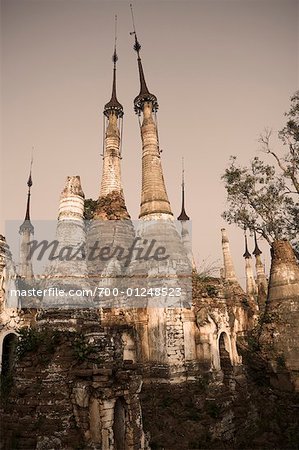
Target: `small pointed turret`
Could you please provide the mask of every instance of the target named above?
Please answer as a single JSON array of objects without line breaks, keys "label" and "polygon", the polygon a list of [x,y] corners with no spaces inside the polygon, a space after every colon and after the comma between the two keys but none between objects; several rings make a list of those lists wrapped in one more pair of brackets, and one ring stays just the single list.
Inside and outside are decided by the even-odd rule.
[{"label": "small pointed turret", "polygon": [[268,283],[263,262],[261,257],[262,253],[258,245],[256,232],[254,229],[254,233],[255,247],[253,253],[255,256],[255,264],[257,281],[258,299],[258,303],[260,311],[264,310],[267,297],[268,287]]},{"label": "small pointed turret", "polygon": [[25,217],[24,221],[21,226],[19,230],[20,234],[26,229],[30,230],[30,233],[33,234],[34,230],[34,228],[30,220],[30,204],[31,192],[31,188],[33,184],[32,179],[32,160],[31,162],[30,171],[27,183],[28,188],[27,197],[27,201]]},{"label": "small pointed turret", "polygon": [[20,240],[19,261],[19,269],[18,267],[19,276],[23,278],[30,279],[33,277],[33,272],[32,261],[28,258],[28,254],[30,249],[29,245],[31,237],[34,233],[34,228],[31,222],[30,217],[30,204],[32,181],[32,161],[31,159],[30,171],[27,183],[28,188],[26,209],[24,222],[22,224],[19,229],[19,233],[21,236]]},{"label": "small pointed turret", "polygon": [[177,220],[181,221],[185,221],[190,220],[189,216],[186,214],[185,207],[185,189],[184,170],[184,160],[182,160],[182,182],[181,186],[182,190],[182,205],[181,212],[177,219]]},{"label": "small pointed turret", "polygon": [[244,258],[247,259],[251,258],[251,254],[249,253],[248,248],[247,235],[245,230],[244,239],[245,237],[245,251],[243,255]]},{"label": "small pointed turret", "polygon": [[141,207],[139,217],[153,220],[163,218],[172,218],[172,213],[165,186],[161,162],[157,124],[155,115],[158,108],[157,97],[149,92],[145,80],[140,54],[141,46],[137,38],[134,21],[132,6],[130,4],[134,31],[130,34],[134,36],[135,42],[133,47],[137,54],[137,58],[140,84],[140,92],[134,101],[134,108],[139,117],[143,113],[143,118],[141,126],[142,150],[142,180]]},{"label": "small pointed turret", "polygon": [[254,235],[255,247],[252,253],[253,253],[254,256],[258,256],[262,254],[262,252],[258,246],[257,238],[255,229],[254,231]]},{"label": "small pointed turret", "polygon": [[257,291],[254,276],[252,267],[251,262],[252,257],[248,250],[248,246],[246,230],[245,230],[244,234],[245,242],[245,251],[243,255],[245,259],[245,265],[246,285],[246,292],[248,295],[255,296]]},{"label": "small pointed turret", "polygon": [[181,183],[182,191],[182,205],[181,212],[177,219],[177,220],[181,222],[181,236],[182,242],[187,254],[189,260],[194,270],[196,267],[195,262],[193,256],[191,239],[191,235],[190,231],[191,231],[190,223],[187,223],[190,219],[185,210],[185,189],[184,164],[184,160],[182,157],[182,185]]}]

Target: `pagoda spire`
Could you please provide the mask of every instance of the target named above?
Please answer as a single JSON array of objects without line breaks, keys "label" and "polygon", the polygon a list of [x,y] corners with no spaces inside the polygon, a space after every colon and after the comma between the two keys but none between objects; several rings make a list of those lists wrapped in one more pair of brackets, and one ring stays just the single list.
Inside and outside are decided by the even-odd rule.
[{"label": "pagoda spire", "polygon": [[246,229],[244,233],[245,245],[245,251],[243,255],[244,258],[247,259],[251,258],[251,255],[248,249],[248,244],[246,231]]},{"label": "pagoda spire", "polygon": [[182,158],[182,181],[181,185],[182,193],[182,203],[181,212],[177,219],[177,220],[181,221],[185,221],[190,220],[189,216],[186,214],[185,207],[185,190],[184,169],[184,158]]},{"label": "pagoda spire", "polygon": [[252,258],[250,253],[248,250],[248,246],[246,228],[244,231],[245,247],[245,251],[243,255],[245,259],[245,266],[246,286],[246,293],[251,296],[255,296],[257,292],[257,290],[253,272],[251,261]]},{"label": "pagoda spire", "polygon": [[138,40],[134,20],[132,5],[130,5],[133,25],[133,31],[129,34],[134,35],[135,42],[133,47],[137,54],[137,58],[140,83],[140,90],[139,94],[134,101],[134,110],[138,116],[143,115],[143,119],[140,125],[142,144],[142,180],[141,203],[139,218],[143,218],[155,220],[162,218],[169,219],[173,216],[167,194],[164,179],[162,168],[157,125],[156,114],[158,107],[157,97],[149,92],[146,83],[140,55],[141,46]]},{"label": "pagoda spire", "polygon": [[28,190],[27,193],[27,203],[26,208],[25,217],[24,221],[20,227],[19,232],[22,233],[25,229],[29,229],[32,235],[34,230],[32,223],[31,225],[30,216],[30,206],[31,192],[31,188],[33,184],[32,179],[32,169],[33,159],[31,158],[30,168],[29,175],[27,183]]},{"label": "pagoda spire", "polygon": [[[116,67],[118,59],[116,48],[117,38],[117,16],[115,16],[115,29],[114,50],[112,58],[113,64],[113,71],[112,92],[110,101],[104,106],[104,118],[103,163],[102,175],[99,198],[102,199],[109,196],[115,200],[121,201],[123,211],[125,212],[126,208],[124,202],[123,189],[121,179],[121,166],[120,162],[121,158],[122,124],[124,112],[123,111],[123,107],[117,98],[116,89]],[[98,204],[97,214],[106,218],[106,214],[103,210],[103,205]]]},{"label": "pagoda spire", "polygon": [[182,158],[182,181],[181,185],[182,189],[182,207],[181,212],[177,219],[181,224],[181,239],[190,263],[191,263],[193,269],[196,269],[196,267],[192,251],[191,234],[191,230],[190,223],[187,223],[190,219],[188,215],[186,214],[184,200],[185,195],[184,164],[184,158]]},{"label": "pagoda spire", "polygon": [[34,232],[34,228],[30,220],[30,204],[32,181],[32,165],[33,161],[31,157],[30,170],[29,175],[27,183],[28,188],[27,197],[27,201],[25,217],[24,221],[19,229],[20,239],[19,260],[18,273],[21,278],[28,279],[33,279],[33,268],[31,259],[28,256],[30,248],[31,234],[32,236]]},{"label": "pagoda spire", "polygon": [[110,101],[104,106],[104,115],[108,118],[111,113],[114,112],[117,117],[122,117],[124,113],[123,112],[123,107],[119,102],[117,98],[116,89],[116,64],[118,60],[117,51],[116,53],[117,33],[117,17],[115,14],[115,31],[114,52],[112,57],[113,65],[113,73],[112,92]]},{"label": "pagoda spire", "polygon": [[139,116],[143,110],[144,102],[152,102],[152,111],[158,111],[158,106],[157,97],[149,92],[145,79],[142,63],[140,55],[141,46],[138,40],[136,31],[133,11],[132,4],[130,4],[131,14],[132,15],[133,31],[129,34],[134,35],[135,42],[133,47],[137,54],[137,59],[139,75],[140,85],[140,91],[138,96],[134,100],[134,110]]},{"label": "pagoda spire", "polygon": [[262,251],[260,249],[258,245],[256,232],[254,229],[254,235],[255,247],[253,253],[255,257],[255,265],[257,282],[258,298],[258,303],[260,311],[264,311],[265,306],[268,292],[268,281],[265,272],[265,270],[261,255],[262,255]]},{"label": "pagoda spire", "polygon": [[255,229],[254,231],[254,235],[255,247],[252,253],[253,253],[254,256],[257,256],[262,254],[262,252],[258,246],[257,238]]}]

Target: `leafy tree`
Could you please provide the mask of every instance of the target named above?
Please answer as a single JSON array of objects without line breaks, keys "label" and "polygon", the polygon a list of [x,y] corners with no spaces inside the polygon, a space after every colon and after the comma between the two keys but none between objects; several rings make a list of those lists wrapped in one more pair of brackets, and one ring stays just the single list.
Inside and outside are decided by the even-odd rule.
[{"label": "leafy tree", "polygon": [[267,164],[260,157],[255,156],[248,167],[243,167],[238,164],[235,156],[231,157],[229,166],[222,177],[227,193],[228,207],[222,216],[230,224],[234,223],[243,228],[254,230],[263,237],[271,244],[273,240],[286,238],[291,242],[295,250],[299,252],[299,91],[297,91],[291,99],[291,106],[289,112],[285,114],[287,118],[286,125],[278,134],[282,147],[280,152],[274,151],[271,147],[271,131],[267,130],[260,136],[261,150],[273,158],[273,165]]}]

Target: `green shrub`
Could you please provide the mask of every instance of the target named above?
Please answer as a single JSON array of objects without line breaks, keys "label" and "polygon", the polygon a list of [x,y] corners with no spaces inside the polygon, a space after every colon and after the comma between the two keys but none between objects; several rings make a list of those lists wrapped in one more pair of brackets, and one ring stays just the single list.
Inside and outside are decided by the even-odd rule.
[{"label": "green shrub", "polygon": [[40,344],[40,334],[36,329],[32,328],[24,328],[19,331],[19,338],[16,351],[18,358],[20,359],[24,357],[26,353],[34,351],[38,351],[37,350]]},{"label": "green shrub", "polygon": [[52,354],[55,350],[60,340],[60,334],[58,331],[42,330],[38,330],[34,328],[24,328],[19,331],[19,338],[16,350],[17,358],[22,359],[28,352],[36,352],[42,347],[43,352],[43,356],[42,360],[47,360],[44,356],[48,354]]},{"label": "green shrub", "polygon": [[73,349],[75,357],[80,361],[84,361],[88,359],[92,353],[94,353],[95,349],[89,344],[86,341],[83,334],[79,333],[75,338],[74,340]]}]

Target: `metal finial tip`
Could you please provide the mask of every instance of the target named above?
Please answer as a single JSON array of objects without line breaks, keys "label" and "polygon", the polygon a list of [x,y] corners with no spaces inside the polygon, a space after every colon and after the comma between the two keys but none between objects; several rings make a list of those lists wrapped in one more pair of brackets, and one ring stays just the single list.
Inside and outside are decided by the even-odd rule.
[{"label": "metal finial tip", "polygon": [[112,59],[112,60],[115,65],[118,60],[118,57],[116,51],[116,49],[113,54]]},{"label": "metal finial tip", "polygon": [[138,41],[136,37],[135,43],[133,47],[134,50],[138,53],[140,51],[141,47],[140,43]]},{"label": "metal finial tip", "polygon": [[31,173],[30,173],[27,183],[27,185],[29,188],[32,187],[32,183],[33,185],[32,180]]},{"label": "metal finial tip", "polygon": [[133,32],[130,32],[130,35],[134,35],[135,37],[135,43],[133,47],[134,50],[138,53],[141,48],[141,46],[137,39],[136,29],[135,24],[134,18],[133,7],[131,3],[130,2],[131,16],[132,16]]}]

